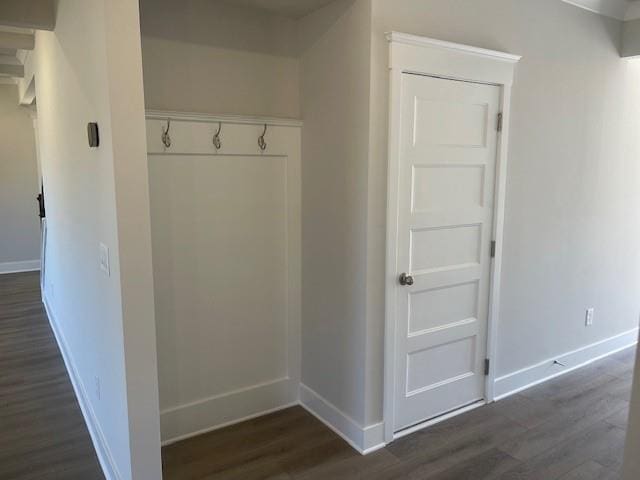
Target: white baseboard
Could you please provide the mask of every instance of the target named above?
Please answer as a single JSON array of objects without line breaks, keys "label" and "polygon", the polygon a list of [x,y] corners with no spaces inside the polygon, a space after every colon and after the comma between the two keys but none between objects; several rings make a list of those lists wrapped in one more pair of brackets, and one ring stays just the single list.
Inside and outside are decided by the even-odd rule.
[{"label": "white baseboard", "polygon": [[46,296],[43,295],[43,302],[49,321],[63,358],[68,373],[90,435],[98,458],[104,474],[107,480],[121,480],[123,478],[119,472],[94,411],[90,402],[83,383],[76,369],[72,355],[68,348],[63,334],[59,327],[55,316]]},{"label": "white baseboard", "polygon": [[[531,366],[497,378],[494,385],[494,400],[499,400],[531,387],[572,371],[600,359],[637,344],[638,340],[638,328],[623,333],[547,360]],[[566,366],[554,364],[556,360]]]},{"label": "white baseboard", "polygon": [[299,404],[295,382],[287,377],[268,382],[214,396],[186,404],[162,410],[160,415],[162,444],[166,445],[260,416]]},{"label": "white baseboard", "polygon": [[0,263],[0,274],[5,274],[27,272],[40,270],[40,259],[35,260],[12,262],[8,262]]},{"label": "white baseboard", "polygon": [[364,455],[384,447],[384,433],[383,422],[362,428],[362,426],[327,400],[305,385],[300,383],[300,402],[303,407],[341,437],[355,449]]}]

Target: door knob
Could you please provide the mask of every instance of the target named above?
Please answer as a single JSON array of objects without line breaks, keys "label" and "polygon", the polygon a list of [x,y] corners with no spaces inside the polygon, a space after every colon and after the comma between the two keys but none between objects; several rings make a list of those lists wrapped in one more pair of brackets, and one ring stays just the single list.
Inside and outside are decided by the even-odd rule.
[{"label": "door knob", "polygon": [[399,281],[400,285],[405,286],[411,286],[414,284],[414,280],[412,276],[405,273],[402,273],[399,278]]}]

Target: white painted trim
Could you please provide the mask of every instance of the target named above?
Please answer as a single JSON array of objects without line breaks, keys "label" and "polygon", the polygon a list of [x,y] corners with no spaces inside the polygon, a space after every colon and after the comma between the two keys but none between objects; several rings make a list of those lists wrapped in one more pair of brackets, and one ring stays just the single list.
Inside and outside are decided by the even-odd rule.
[{"label": "white painted trim", "polygon": [[[280,374],[280,378],[266,378],[264,382],[200,399],[178,399],[173,401],[178,404],[161,410],[161,437],[164,445],[173,442],[293,405],[298,403],[300,374],[301,282],[300,226],[301,216],[301,160],[301,134],[299,122],[276,119],[219,115],[189,114],[173,112],[147,112],[147,152],[150,163],[160,156],[174,156],[201,155],[213,158],[216,154],[222,156],[283,157],[286,167],[285,174],[287,229],[286,281],[288,286],[287,301],[287,371]],[[165,147],[161,140],[161,134],[168,118],[172,119],[170,134],[172,142],[170,148]],[[265,151],[260,150],[257,140],[266,122],[270,126],[266,134],[267,147]],[[222,122],[221,137],[222,146],[219,151],[213,145],[212,136],[217,130],[218,122]]]},{"label": "white painted trim", "polygon": [[40,260],[38,259],[36,260],[22,261],[14,262],[10,262],[0,263],[0,274],[5,274],[27,272],[36,271],[40,270]]},{"label": "white painted trim", "polygon": [[[233,410],[228,414],[229,420],[225,421],[219,421],[209,427],[170,436],[162,442],[163,447],[168,445],[193,437],[295,406],[300,405],[343,439],[353,448],[363,455],[369,454],[385,446],[383,439],[383,424],[379,423],[364,427],[314,391],[303,384],[281,384],[289,381],[287,378],[276,381],[254,386],[184,405],[166,409],[161,412],[161,424],[163,428],[163,439],[165,435],[168,416],[176,414],[193,417],[195,422],[203,422],[195,408],[205,408],[205,414],[222,415],[226,411]],[[242,413],[236,411],[247,403],[255,403],[257,397],[264,394],[256,391],[260,389],[275,389],[285,390],[293,388],[299,389],[299,399],[274,406],[261,409],[257,407],[254,411]],[[183,417],[179,423],[184,423]]]},{"label": "white painted trim", "polygon": [[216,123],[220,122],[228,124],[269,125],[273,126],[296,127],[303,127],[303,120],[272,117],[250,116],[232,115],[169,111],[155,110],[146,110],[146,119],[151,120],[165,120],[169,118],[173,121],[200,122],[207,123]]},{"label": "white painted trim", "polygon": [[485,382],[485,399],[489,402],[493,402],[495,394],[494,389],[497,366],[497,351],[499,324],[499,315],[503,253],[504,222],[506,203],[506,195],[508,152],[508,145],[510,134],[511,85],[503,85],[501,102],[503,117],[502,131],[498,136],[498,141],[494,190],[493,238],[496,243],[495,255],[491,264],[489,302],[486,355],[490,362],[490,369]]},{"label": "white painted trim", "polygon": [[[490,402],[494,396],[494,379],[496,368],[496,343],[499,320],[499,301],[502,255],[502,245],[506,191],[506,181],[510,111],[510,98],[516,63],[520,60],[520,56],[400,33],[392,32],[386,35],[390,43],[389,68],[390,72],[387,215],[387,237],[385,291],[384,398],[383,414],[384,424],[384,438],[387,443],[393,441],[395,430],[395,353],[397,314],[396,300],[397,256],[399,175],[397,161],[400,150],[399,134],[401,117],[402,74],[408,72],[466,81],[472,81],[497,85],[502,87],[501,103],[503,116],[503,131],[499,134],[496,165],[495,204],[493,234],[497,244],[495,257],[492,264],[487,332],[487,356],[491,361],[492,367],[485,383],[485,399]],[[460,414],[459,410],[448,415]]]},{"label": "white painted trim", "polygon": [[488,59],[504,61],[511,63],[517,63],[522,57],[518,55],[461,44],[434,39],[415,35],[397,32],[390,32],[386,34],[388,42],[400,44],[412,45],[422,47],[434,47],[438,49],[451,50],[473,55],[484,57]]},{"label": "white painted trim", "polygon": [[228,422],[213,426],[209,428],[205,428],[197,431],[191,432],[187,434],[166,440],[162,441],[162,446],[165,446],[214,431],[220,429],[270,414],[289,408],[299,405],[298,401],[287,404],[274,408],[252,414],[245,417],[232,420]]},{"label": "white painted trim", "polygon": [[364,455],[375,451],[384,447],[385,443],[383,439],[384,430],[382,422],[365,427],[361,425],[337,407],[307,386],[301,383],[300,386],[300,405],[322,422],[329,428],[341,437],[358,452]]},{"label": "white painted trim", "polygon": [[[147,150],[148,155],[201,155],[210,156],[214,155],[233,156],[286,156],[297,162],[300,156],[299,138],[301,134],[300,125],[292,125],[277,121],[270,123],[268,118],[238,117],[204,115],[194,118],[187,114],[176,114],[172,117],[170,111],[156,116],[147,116],[146,122]],[[171,145],[167,148],[162,141],[162,134],[166,128],[168,119],[171,119],[170,130]],[[265,136],[267,147],[263,152],[258,145],[258,138],[263,132],[265,123],[268,127]],[[216,149],[212,141],[213,136],[217,131],[220,127],[221,149]]]},{"label": "white painted trim", "polygon": [[[565,374],[608,356],[637,344],[638,340],[638,327],[623,333],[558,356],[500,377],[495,380],[495,401],[499,400],[515,394],[528,388]],[[555,360],[567,366],[563,367],[553,363]]]},{"label": "white painted trim", "polygon": [[383,386],[383,405],[384,435],[385,442],[389,443],[393,441],[395,430],[395,414],[396,368],[395,364],[396,352],[396,328],[397,298],[395,292],[398,268],[397,259],[397,252],[399,224],[399,167],[398,162],[392,161],[400,147],[399,127],[401,120],[401,98],[402,70],[398,68],[392,68],[390,72],[388,152],[386,246],[385,299],[384,373]]},{"label": "white painted trim", "polygon": [[297,383],[288,378],[283,378],[255,385],[181,405],[164,409],[160,412],[161,436],[163,445],[174,443],[180,440],[208,432],[252,418],[297,404]]},{"label": "white painted trim", "polygon": [[45,295],[43,293],[43,304],[51,327],[64,361],[68,375],[72,385],[91,438],[96,453],[104,474],[107,480],[122,480],[123,478],[118,469],[103,432],[94,411],[81,378],[78,373],[72,356],[61,329],[58,327],[58,323],[51,307]]}]

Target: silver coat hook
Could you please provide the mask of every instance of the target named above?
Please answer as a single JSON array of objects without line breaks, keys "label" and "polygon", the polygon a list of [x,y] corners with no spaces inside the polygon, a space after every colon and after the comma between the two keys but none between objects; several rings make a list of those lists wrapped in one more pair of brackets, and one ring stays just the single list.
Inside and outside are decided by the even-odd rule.
[{"label": "silver coat hook", "polygon": [[267,131],[267,124],[264,124],[264,129],[262,133],[259,137],[258,140],[258,144],[259,148],[263,151],[267,149],[267,144],[264,137]]},{"label": "silver coat hook", "polygon": [[221,147],[221,142],[220,137],[221,127],[222,125],[220,121],[219,123],[217,132],[213,135],[213,139],[212,140],[214,146],[218,151]]},{"label": "silver coat hook", "polygon": [[167,123],[166,130],[164,127],[162,130],[162,137],[161,135],[162,142],[166,148],[170,148],[171,146],[171,138],[169,134],[170,126],[170,118],[167,119]]}]

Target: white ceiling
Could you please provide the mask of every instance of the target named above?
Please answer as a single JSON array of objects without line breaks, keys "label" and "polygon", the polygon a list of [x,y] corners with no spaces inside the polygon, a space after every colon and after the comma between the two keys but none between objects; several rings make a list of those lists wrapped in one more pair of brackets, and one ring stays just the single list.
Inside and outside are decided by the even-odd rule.
[{"label": "white ceiling", "polygon": [[257,8],[293,18],[299,18],[308,14],[330,3],[335,0],[233,0],[231,3]]},{"label": "white ceiling", "polygon": [[[330,3],[335,0],[224,0],[230,3],[261,9],[292,18],[300,18]],[[621,20],[631,20],[640,19],[640,0],[561,0],[584,9],[607,16]]]},{"label": "white ceiling", "polygon": [[[233,4],[256,8],[289,17],[294,18],[300,18],[330,3],[335,0],[222,0]],[[562,0],[562,1],[593,12],[603,15],[621,20],[631,20],[640,19],[640,0]]]},{"label": "white ceiling", "polygon": [[565,2],[596,13],[621,20],[634,20],[640,18],[640,0],[563,0]]}]

